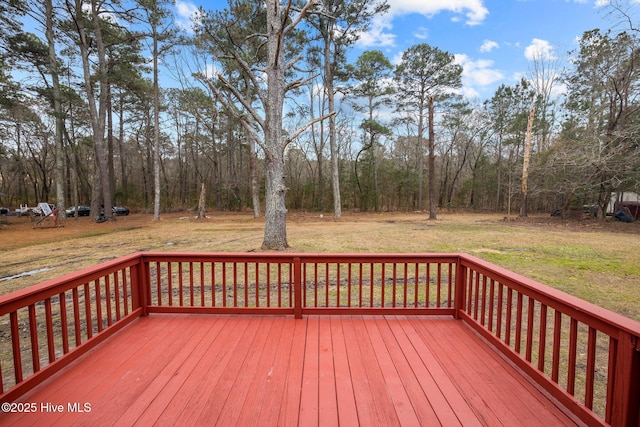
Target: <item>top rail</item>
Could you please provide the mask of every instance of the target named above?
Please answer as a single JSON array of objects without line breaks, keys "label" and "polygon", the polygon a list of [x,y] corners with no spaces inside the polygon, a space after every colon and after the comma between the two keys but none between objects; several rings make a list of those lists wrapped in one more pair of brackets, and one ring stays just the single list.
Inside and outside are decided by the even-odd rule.
[{"label": "top rail", "polygon": [[143,253],[142,258],[148,272],[150,284],[148,290],[149,312],[189,312],[234,313],[238,312],[295,314],[297,318],[304,314],[339,314],[355,310],[372,314],[412,313],[453,315],[454,311],[455,273],[458,256],[453,254],[359,254],[201,253]]},{"label": "top rail", "polygon": [[2,371],[0,398],[3,402],[15,399],[136,318],[153,313],[269,314],[291,315],[297,318],[310,314],[391,314],[448,315],[466,322],[556,399],[588,425],[638,425],[640,393],[640,323],[611,312],[477,258],[463,254],[376,254],[143,252],[117,259],[0,297],[0,367]]}]

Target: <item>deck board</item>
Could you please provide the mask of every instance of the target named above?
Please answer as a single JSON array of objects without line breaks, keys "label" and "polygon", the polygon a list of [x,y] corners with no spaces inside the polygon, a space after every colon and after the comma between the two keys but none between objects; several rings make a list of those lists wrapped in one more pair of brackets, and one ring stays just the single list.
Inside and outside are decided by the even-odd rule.
[{"label": "deck board", "polygon": [[[259,344],[260,339],[268,333],[266,328],[273,319],[267,318],[256,319],[256,326],[247,328],[237,344],[233,355],[225,366],[221,366],[223,370],[217,382],[210,381],[207,401],[200,407],[192,405],[191,410],[184,413],[185,418],[181,424],[186,423],[189,419],[189,412],[199,412],[198,416],[191,419],[202,425],[216,423],[224,410],[233,411],[244,403],[244,399],[240,402],[231,400],[230,397],[236,384],[250,378],[250,371],[253,367],[247,363],[247,359],[251,359],[253,355],[261,351]],[[245,385],[244,395],[253,391]],[[206,381],[206,371],[201,372]]]},{"label": "deck board", "polygon": [[[576,425],[462,322],[448,317],[388,316],[307,316],[302,320],[277,316],[152,315],[136,321],[24,396],[22,402],[63,404],[64,413],[0,414],[0,425],[255,425],[256,419],[263,426],[327,425],[404,425]],[[68,413],[66,405],[75,402],[92,404],[90,413]]]},{"label": "deck board", "polygon": [[456,389],[452,379],[448,377],[443,369],[431,354],[425,343],[420,340],[418,334],[411,328],[407,319],[399,319],[397,324],[393,324],[395,334],[399,339],[399,345],[409,358],[409,363],[419,380],[428,400],[433,408],[440,424],[450,426],[463,425],[462,420],[467,425],[478,425],[472,410]]},{"label": "deck board", "polygon": [[304,357],[303,375],[300,393],[301,395],[300,400],[299,421],[300,425],[317,425],[319,412],[318,408],[319,400],[319,378],[318,374],[320,369],[319,362],[319,318],[309,318],[307,329],[307,336]]},{"label": "deck board", "polygon": [[376,403],[371,388],[371,382],[368,373],[369,368],[367,355],[361,353],[361,346],[358,341],[358,336],[364,334],[364,331],[356,331],[350,317],[343,319],[343,331],[345,335],[345,342],[347,345],[347,355],[350,367],[350,381],[352,382],[358,415],[360,424],[369,426],[380,425],[377,421],[378,417]]},{"label": "deck board", "polygon": [[[291,350],[286,372],[282,404],[278,409],[278,423],[268,425],[290,426],[297,426],[299,419],[300,397],[301,395],[300,390],[302,381],[305,356],[305,351],[307,332],[307,322],[295,322],[295,330],[292,339]],[[275,379],[281,380],[280,377]],[[267,414],[271,413],[267,410]]]},{"label": "deck board", "polygon": [[407,404],[411,401],[399,375],[396,366],[402,365],[402,361],[393,361],[389,348],[393,346],[392,342],[386,343],[383,338],[381,329],[386,325],[382,325],[377,322],[365,322],[364,327],[370,340],[380,371],[388,396],[392,403],[400,425],[407,426],[421,426],[413,405]]},{"label": "deck board", "polygon": [[198,416],[209,398],[213,386],[223,375],[227,364],[236,354],[236,349],[244,336],[250,322],[246,319],[233,319],[233,323],[227,320],[228,327],[223,328],[220,334],[210,344],[209,349],[201,358],[196,368],[190,373],[182,386],[177,390],[166,390],[169,395],[173,394],[173,398],[167,407],[158,409],[163,412],[157,416],[158,425],[172,426],[187,422],[190,418]]},{"label": "deck board", "polygon": [[339,406],[336,389],[335,365],[333,355],[333,341],[331,331],[331,322],[319,322],[318,359],[318,414],[322,414],[322,424],[329,426],[337,426],[339,422],[339,417],[338,410]]},{"label": "deck board", "polygon": [[339,402],[338,409],[338,417],[342,422],[343,425],[358,425],[358,414],[350,372],[344,334],[340,317],[334,317],[330,319],[334,367],[334,372],[336,395],[336,401]]},{"label": "deck board", "polygon": [[[447,371],[449,375],[459,379],[455,384],[468,401],[472,401],[474,407],[487,406],[493,410],[486,415],[492,417],[485,422],[490,423],[500,422],[515,426],[519,425],[526,426],[548,423],[553,421],[546,416],[542,419],[538,407],[551,405],[550,401],[541,395],[513,394],[508,400],[504,398],[504,390],[516,389],[522,385],[528,385],[525,379],[514,370],[506,371],[504,375],[496,376],[494,372],[499,369],[504,362],[490,347],[483,345],[479,337],[468,330],[463,331],[470,339],[479,342],[478,354],[470,354],[466,348],[463,340],[446,341],[445,349],[445,335],[457,332],[447,321],[436,321],[436,327],[426,328],[412,320],[414,326],[425,342],[429,343],[440,363]],[[460,363],[446,363],[454,358]],[[446,354],[452,355],[447,359],[442,358]]]},{"label": "deck board", "polygon": [[[409,360],[418,361],[417,355],[413,349],[407,348],[403,351],[401,345],[406,337],[400,337],[397,335],[403,331],[394,331],[389,323],[384,318],[376,319],[376,323],[385,342],[387,350],[394,363],[396,373],[404,388],[406,394],[408,398],[407,402],[423,402],[425,403],[412,405],[420,425],[424,426],[437,425],[441,423],[426,395],[418,376],[420,376],[426,380],[429,375],[424,366],[412,365]],[[451,414],[450,421],[447,425],[454,425],[458,422],[454,414]],[[410,350],[412,354],[407,354]]]}]

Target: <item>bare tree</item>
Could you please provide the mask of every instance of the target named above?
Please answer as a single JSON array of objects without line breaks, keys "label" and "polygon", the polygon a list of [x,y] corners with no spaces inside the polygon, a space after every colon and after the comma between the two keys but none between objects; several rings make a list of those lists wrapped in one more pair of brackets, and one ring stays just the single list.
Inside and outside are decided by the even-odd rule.
[{"label": "bare tree", "polygon": [[149,36],[152,42],[153,68],[153,96],[154,114],[153,121],[154,135],[153,135],[154,147],[154,220],[160,220],[161,185],[160,176],[161,163],[160,152],[160,99],[159,76],[159,60],[161,55],[166,51],[168,42],[173,37],[175,32],[172,28],[172,23],[169,18],[170,14],[167,8],[172,3],[167,0],[139,0],[141,6],[146,14],[146,19],[150,28]]},{"label": "bare tree", "polygon": [[[422,145],[424,128],[425,114],[427,115],[429,156],[428,161],[429,218],[429,220],[436,220],[436,206],[437,200],[435,182],[435,141],[434,118],[434,103],[453,97],[453,89],[461,87],[462,66],[455,64],[453,55],[425,43],[412,46],[403,53],[402,62],[397,66],[395,78],[397,82],[398,91],[401,97],[400,107],[414,112],[418,119],[418,133],[417,138],[420,156],[423,152]],[[419,198],[422,198],[422,184],[420,181]],[[419,163],[419,175],[423,166]],[[419,199],[419,208],[423,202]]]},{"label": "bare tree", "polygon": [[[86,12],[82,0],[75,0],[72,4],[70,0],[66,0],[66,6],[73,19],[77,33],[84,79],[84,86],[86,93],[93,134],[93,140],[98,171],[99,186],[102,198],[105,217],[112,218],[112,191],[110,183],[104,144],[107,92],[105,79],[107,72],[106,49],[102,32],[100,13],[100,3],[96,0],[91,0]],[[93,52],[97,61],[99,92],[97,96],[93,80],[91,58]],[[93,197],[91,209],[93,217],[99,216],[99,200]],[[90,50],[95,44],[96,52]]]},{"label": "bare tree", "polygon": [[528,217],[528,187],[529,169],[531,154],[531,149],[533,133],[533,127],[535,115],[535,101],[531,103],[527,124],[527,128],[524,147],[523,162],[521,187],[522,191],[521,196],[520,217]]},{"label": "bare tree", "polygon": [[615,22],[615,25],[629,30],[636,33],[640,33],[640,21],[639,17],[640,7],[637,0],[611,0],[608,4],[605,9],[607,16]]},{"label": "bare tree", "polygon": [[536,107],[540,109],[539,116],[540,124],[536,128],[541,132],[541,141],[538,148],[546,148],[549,138],[550,132],[552,125],[549,119],[549,109],[552,104],[552,98],[555,87],[559,84],[560,80],[557,68],[557,61],[555,57],[550,54],[538,51],[534,53],[532,60],[532,67],[530,70],[530,76],[531,84],[536,95],[536,99],[532,100],[527,123],[527,130],[525,139],[524,152],[522,175],[522,188],[520,212],[521,217],[528,217],[529,175],[529,170],[532,150],[534,127],[534,121],[536,118]]},{"label": "bare tree", "polygon": [[587,142],[586,149],[594,153],[591,162],[591,168],[597,172],[597,178],[588,183],[597,192],[598,217],[604,221],[607,206],[613,191],[623,190],[637,179],[638,156],[634,155],[638,151],[637,136],[637,122],[640,115],[640,107],[638,103],[638,89],[640,82],[640,41],[636,35],[625,32],[619,33],[613,38],[609,32],[603,34],[597,29],[585,33],[580,42],[580,47],[575,63],[576,69],[569,76],[568,81],[570,88],[567,99],[567,107],[572,115],[572,127],[565,126],[565,130],[573,132],[576,140]]},{"label": "bare tree", "polygon": [[[282,250],[287,248],[286,219],[285,150],[290,143],[314,123],[327,118],[325,116],[312,120],[288,136],[283,133],[283,113],[286,93],[305,85],[312,77],[304,78],[294,74],[301,55],[291,55],[298,51],[290,40],[296,28],[310,11],[321,4],[318,0],[309,0],[299,9],[295,8],[292,1],[286,2],[283,7],[278,0],[267,0],[262,6],[253,4],[257,8],[264,6],[264,10],[258,10],[264,17],[266,25],[266,32],[261,34],[251,34],[241,39],[229,41],[227,37],[235,33],[227,28],[220,34],[217,28],[205,28],[211,39],[219,50],[219,56],[222,60],[231,61],[242,70],[254,89],[258,99],[259,107],[254,106],[252,98],[247,98],[247,94],[219,73],[218,78],[222,85],[220,89],[214,83],[210,85],[230,111],[241,121],[247,131],[261,147],[264,153],[266,170],[265,223],[263,249]],[[259,38],[258,49],[267,48],[262,65],[258,67],[248,62],[243,47],[255,48],[253,41]],[[225,23],[229,26],[236,25],[238,21],[230,19],[216,20],[216,26]],[[238,103],[251,118],[249,121],[237,107]]]},{"label": "bare tree", "polygon": [[59,79],[59,62],[56,54],[54,30],[54,16],[52,0],[45,0],[45,33],[48,45],[49,67],[52,83],[53,103],[55,118],[55,142],[56,152],[55,156],[56,160],[55,176],[56,180],[56,203],[59,210],[59,218],[64,219],[65,215],[64,154],[63,142],[64,122],[61,100],[61,93]]},{"label": "bare tree", "polygon": [[367,29],[372,18],[387,12],[389,7],[385,0],[322,0],[322,13],[315,14],[310,21],[320,34],[323,42],[322,52],[324,71],[324,89],[327,95],[328,111],[332,115],[329,119],[329,140],[331,160],[331,172],[334,207],[334,218],[340,218],[342,208],[341,203],[337,138],[335,118],[335,99],[336,89],[335,84],[336,74],[341,72],[340,67],[345,61],[345,49],[357,41],[359,36]]}]

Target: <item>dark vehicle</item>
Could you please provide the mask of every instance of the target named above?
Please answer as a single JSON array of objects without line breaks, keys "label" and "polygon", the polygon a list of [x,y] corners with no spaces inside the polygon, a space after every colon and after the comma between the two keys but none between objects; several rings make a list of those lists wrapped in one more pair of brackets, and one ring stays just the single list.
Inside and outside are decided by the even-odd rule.
[{"label": "dark vehicle", "polygon": [[615,205],[614,210],[616,213],[622,211],[633,220],[640,220],[640,202],[634,201],[624,201],[620,202],[616,202]]},{"label": "dark vehicle", "polygon": [[65,212],[68,217],[72,217],[76,216],[76,212],[77,212],[77,216],[89,216],[90,214],[90,207],[88,206],[75,206],[66,210]]},{"label": "dark vehicle", "polygon": [[128,208],[119,206],[114,206],[112,209],[113,214],[119,216],[124,216],[129,215],[130,211]]}]

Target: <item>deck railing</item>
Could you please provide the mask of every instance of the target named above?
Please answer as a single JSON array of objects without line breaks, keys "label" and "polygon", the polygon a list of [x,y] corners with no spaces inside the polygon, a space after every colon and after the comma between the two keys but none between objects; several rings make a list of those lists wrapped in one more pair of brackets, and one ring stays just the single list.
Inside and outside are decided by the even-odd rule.
[{"label": "deck railing", "polygon": [[2,403],[14,400],[138,317],[154,313],[271,314],[301,316],[312,314],[448,315],[466,322],[562,405],[589,425],[637,425],[640,418],[640,324],[471,256],[454,254],[151,253],[138,253],[0,297],[0,367],[2,371],[0,390]]},{"label": "deck railing", "polygon": [[294,314],[299,317],[303,314],[337,314],[353,312],[372,314],[421,314],[454,315],[455,266],[458,261],[458,255],[370,254],[366,255],[332,254],[270,254],[222,253],[213,254],[167,253],[143,254],[148,276],[147,311],[152,312],[176,312]]},{"label": "deck railing", "polygon": [[70,363],[143,313],[140,292],[145,288],[141,279],[143,265],[139,254],[135,254],[44,282],[0,297],[0,366],[2,373],[0,388],[2,402],[12,401]]},{"label": "deck railing", "polygon": [[[458,295],[459,317],[466,321],[561,403],[587,423],[604,420],[608,424],[623,426],[638,425],[640,406],[640,327],[639,323],[476,258],[462,254],[459,266],[460,283],[464,284]],[[591,420],[595,414],[599,419]]]}]

